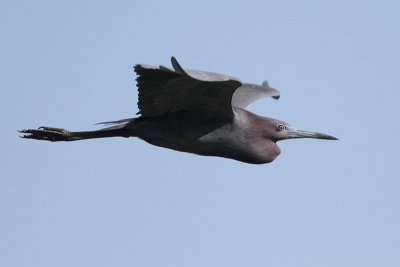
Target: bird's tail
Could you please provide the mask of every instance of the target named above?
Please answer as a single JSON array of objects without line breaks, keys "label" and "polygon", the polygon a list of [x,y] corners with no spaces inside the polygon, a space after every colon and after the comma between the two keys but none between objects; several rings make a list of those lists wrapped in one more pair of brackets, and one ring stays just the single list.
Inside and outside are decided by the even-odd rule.
[{"label": "bird's tail", "polygon": [[113,125],[106,128],[95,131],[72,132],[65,129],[60,128],[46,127],[40,127],[37,129],[25,129],[18,132],[24,134],[20,137],[28,139],[44,140],[53,142],[62,141],[76,141],[81,140],[98,138],[115,137],[127,137],[134,136],[131,130],[124,126],[135,119],[127,119],[118,121],[99,123],[102,124]]}]

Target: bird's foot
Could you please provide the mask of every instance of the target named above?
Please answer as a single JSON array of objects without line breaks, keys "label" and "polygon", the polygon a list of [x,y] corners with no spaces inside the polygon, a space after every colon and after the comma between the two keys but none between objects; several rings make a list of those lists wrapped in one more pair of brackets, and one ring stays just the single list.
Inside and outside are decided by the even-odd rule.
[{"label": "bird's foot", "polygon": [[45,140],[53,142],[58,141],[66,141],[71,137],[71,133],[68,130],[60,128],[44,127],[43,126],[36,129],[24,129],[18,132],[25,134],[19,137],[22,137],[20,138],[32,139],[41,140]]}]

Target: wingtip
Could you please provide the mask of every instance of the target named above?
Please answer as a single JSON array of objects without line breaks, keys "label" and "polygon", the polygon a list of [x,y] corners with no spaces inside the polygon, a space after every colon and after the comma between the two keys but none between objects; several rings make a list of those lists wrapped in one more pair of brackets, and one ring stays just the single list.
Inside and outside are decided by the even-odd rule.
[{"label": "wingtip", "polygon": [[173,55],[171,58],[171,63],[175,71],[176,72],[182,74],[186,74],[186,73],[182,67],[180,65],[177,60]]},{"label": "wingtip", "polygon": [[269,84],[267,80],[265,80],[264,82],[263,80],[262,87],[263,87],[271,91],[271,97],[276,100],[278,100],[280,98],[280,94],[279,90],[276,89],[269,86]]},{"label": "wingtip", "polygon": [[175,68],[174,65],[179,65],[179,64],[177,60],[174,56],[171,56],[171,63],[174,68]]}]

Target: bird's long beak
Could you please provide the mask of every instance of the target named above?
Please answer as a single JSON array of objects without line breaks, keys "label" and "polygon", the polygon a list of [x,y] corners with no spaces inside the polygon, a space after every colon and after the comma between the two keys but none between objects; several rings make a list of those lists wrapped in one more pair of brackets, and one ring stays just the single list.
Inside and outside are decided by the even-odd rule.
[{"label": "bird's long beak", "polygon": [[293,127],[288,127],[287,129],[289,133],[289,138],[312,138],[317,139],[334,140],[338,140],[337,138],[330,135],[325,134],[321,133],[308,131],[300,130],[297,129]]}]

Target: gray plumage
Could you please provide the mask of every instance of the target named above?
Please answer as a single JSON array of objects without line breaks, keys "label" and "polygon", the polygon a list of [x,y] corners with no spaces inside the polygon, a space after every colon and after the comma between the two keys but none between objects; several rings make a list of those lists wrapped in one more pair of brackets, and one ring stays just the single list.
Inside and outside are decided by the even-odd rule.
[{"label": "gray plumage", "polygon": [[87,139],[119,136],[124,137],[137,137],[151,144],[179,151],[194,153],[199,155],[225,157],[249,163],[258,164],[272,162],[280,153],[280,149],[275,142],[292,138],[313,138],[335,140],[337,138],[324,134],[299,130],[282,121],[259,116],[244,109],[251,103],[261,98],[268,97],[278,99],[280,95],[278,90],[271,88],[266,80],[261,85],[242,83],[239,79],[225,75],[209,72],[183,69],[176,59],[171,57],[172,69],[163,66],[155,67],[143,65],[136,65],[134,69],[137,75],[139,117],[101,123],[109,126],[98,131],[80,132],[71,132],[64,129],[48,127],[42,127],[35,129],[22,130],[23,138],[52,141],[73,141]]}]

